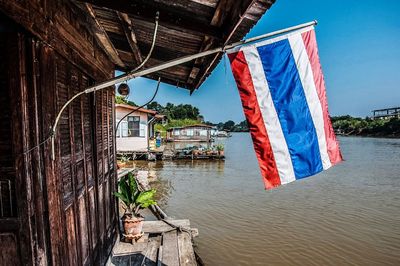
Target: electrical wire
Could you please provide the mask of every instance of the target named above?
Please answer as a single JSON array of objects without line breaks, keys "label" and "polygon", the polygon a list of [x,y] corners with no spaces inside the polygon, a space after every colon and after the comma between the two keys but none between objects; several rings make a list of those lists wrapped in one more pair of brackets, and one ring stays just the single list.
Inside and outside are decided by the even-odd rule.
[{"label": "electrical wire", "polygon": [[41,142],[33,147],[28,149],[17,155],[17,157],[23,156],[38,148],[43,145],[50,140],[52,136],[50,134],[46,139]]},{"label": "electrical wire", "polygon": [[146,57],[136,68],[129,72],[131,72],[131,73],[135,72],[144,66],[144,65],[149,59],[152,54],[153,50],[154,49],[157,35],[159,22],[158,23],[159,17],[159,13],[157,10],[155,20],[155,24],[153,36],[152,43],[151,47]]},{"label": "electrical wire", "polygon": [[[161,78],[159,78],[155,92],[150,100],[144,104],[136,108],[132,111],[125,115],[117,124],[116,129],[116,133],[117,131],[121,121],[127,117],[129,115],[142,108],[152,102],[156,96],[158,92],[161,80]],[[48,137],[44,140],[38,144],[33,147],[28,149],[17,155],[19,158],[19,156],[23,156],[38,148],[43,145],[51,139],[53,135],[51,132]]]},{"label": "electrical wire", "polygon": [[158,92],[161,80],[159,77],[157,85],[155,92],[150,100],[144,104],[136,108],[130,112],[128,113],[119,120],[116,126],[115,133],[117,133],[120,123],[127,117],[131,114],[135,112],[144,107],[153,101],[156,96]]}]

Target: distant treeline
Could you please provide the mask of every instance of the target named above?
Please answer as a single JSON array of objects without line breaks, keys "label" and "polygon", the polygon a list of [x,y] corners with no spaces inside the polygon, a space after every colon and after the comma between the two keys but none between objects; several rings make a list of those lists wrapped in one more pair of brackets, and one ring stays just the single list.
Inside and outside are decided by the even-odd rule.
[{"label": "distant treeline", "polygon": [[[182,120],[186,119],[203,121],[203,117],[200,113],[198,108],[193,106],[189,104],[183,104],[175,105],[171,103],[168,103],[164,106],[155,101],[154,101],[149,104],[145,108],[156,111],[159,113],[167,116],[168,120]],[[120,96],[116,96],[115,101],[118,104],[126,104],[134,106],[137,106],[137,104],[133,102],[128,100],[124,97]]]},{"label": "distant treeline", "polygon": [[331,117],[332,124],[334,129],[337,134],[342,135],[354,135],[365,136],[388,137],[400,137],[400,118],[381,119],[361,118],[352,117],[347,115],[343,116]]},{"label": "distant treeline", "polygon": [[[155,101],[146,106],[146,108],[152,110],[156,111],[161,114],[166,115],[168,121],[167,124],[161,125],[157,127],[160,130],[165,130],[172,127],[178,127],[185,126],[202,123],[215,126],[220,130],[224,130],[232,132],[244,132],[248,131],[247,121],[243,121],[237,124],[231,120],[224,122],[217,123],[208,122],[204,122],[204,117],[200,113],[199,109],[189,104],[183,104],[175,105],[171,103],[168,103],[164,106]],[[130,101],[125,98],[121,96],[116,96],[116,103],[122,104],[128,104],[133,106],[137,106],[134,102]]]},{"label": "distant treeline", "polygon": [[249,130],[248,125],[246,120],[243,121],[236,124],[234,121],[230,120],[227,120],[229,121],[217,123],[208,122],[208,121],[204,123],[217,127],[218,130],[223,130],[231,132],[248,132]]},{"label": "distant treeline", "polygon": [[[203,117],[200,113],[199,109],[189,104],[183,104],[175,105],[171,103],[168,103],[164,106],[156,102],[152,102],[146,106],[147,108],[158,112],[167,116],[168,120],[167,124],[160,125],[156,126],[158,130],[164,131],[169,128],[191,125],[201,123],[216,126],[218,130],[223,130],[231,132],[248,132],[249,130],[246,119],[236,124],[232,119],[225,122],[214,123],[207,121],[205,122]],[[333,127],[336,133],[340,135],[348,135],[394,137],[400,137],[400,118],[382,119],[360,118],[347,115],[345,116],[341,116],[331,117]],[[135,106],[138,106],[133,102],[128,100],[120,96],[116,96],[116,103],[123,103]]]}]

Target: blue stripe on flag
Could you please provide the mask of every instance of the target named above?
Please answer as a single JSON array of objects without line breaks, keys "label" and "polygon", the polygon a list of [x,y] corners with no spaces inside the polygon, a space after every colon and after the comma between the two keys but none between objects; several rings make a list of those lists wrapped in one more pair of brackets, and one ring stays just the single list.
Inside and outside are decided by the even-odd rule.
[{"label": "blue stripe on flag", "polygon": [[323,169],[316,131],[314,125],[309,109],[301,82],[296,64],[290,46],[289,41],[286,39],[268,45],[257,47],[274,104],[289,150],[296,178],[299,179],[321,172]]}]

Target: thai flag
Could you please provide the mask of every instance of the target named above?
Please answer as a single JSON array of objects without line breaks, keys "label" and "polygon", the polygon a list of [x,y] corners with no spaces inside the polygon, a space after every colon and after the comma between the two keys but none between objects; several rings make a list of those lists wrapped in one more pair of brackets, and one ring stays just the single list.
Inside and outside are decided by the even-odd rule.
[{"label": "thai flag", "polygon": [[316,174],[331,167],[342,160],[339,146],[330,121],[328,110],[325,86],[319,58],[315,34],[313,26],[268,40],[230,50],[228,54],[231,64],[232,71],[238,87],[245,115],[247,119],[266,189],[268,189]]}]

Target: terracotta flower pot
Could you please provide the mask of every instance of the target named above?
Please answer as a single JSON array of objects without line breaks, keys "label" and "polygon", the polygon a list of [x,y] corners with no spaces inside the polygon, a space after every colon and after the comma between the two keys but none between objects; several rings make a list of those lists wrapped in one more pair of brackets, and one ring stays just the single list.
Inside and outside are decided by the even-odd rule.
[{"label": "terracotta flower pot", "polygon": [[223,155],[224,157],[224,150],[220,150],[219,152],[218,150],[218,155],[222,157]]},{"label": "terracotta flower pot", "polygon": [[141,217],[135,217],[130,215],[126,215],[126,213],[122,218],[123,225],[126,237],[127,236],[133,236],[140,235],[142,232],[143,223],[144,219]]}]

